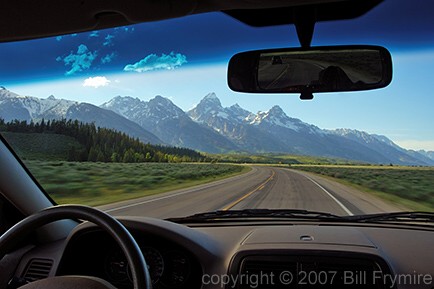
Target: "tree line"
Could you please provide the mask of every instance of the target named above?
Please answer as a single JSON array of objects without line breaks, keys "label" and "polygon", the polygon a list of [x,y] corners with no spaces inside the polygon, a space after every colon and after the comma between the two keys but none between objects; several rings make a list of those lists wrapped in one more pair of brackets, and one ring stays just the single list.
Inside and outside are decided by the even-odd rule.
[{"label": "tree line", "polygon": [[0,131],[27,133],[49,133],[65,135],[74,138],[82,146],[70,146],[67,158],[70,161],[111,162],[139,163],[137,162],[192,162],[209,161],[205,156],[191,149],[158,145],[153,145],[141,142],[138,138],[133,138],[124,133],[112,129],[96,127],[94,123],[84,123],[77,120],[66,119],[54,120],[47,120],[42,119],[40,122],[15,120],[7,122],[0,118]]}]

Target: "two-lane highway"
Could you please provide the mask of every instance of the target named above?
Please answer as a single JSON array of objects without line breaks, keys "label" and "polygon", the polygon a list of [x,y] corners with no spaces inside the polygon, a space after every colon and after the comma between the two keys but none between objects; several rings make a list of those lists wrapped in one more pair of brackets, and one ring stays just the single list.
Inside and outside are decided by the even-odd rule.
[{"label": "two-lane highway", "polygon": [[187,189],[142,198],[100,207],[102,209],[114,215],[123,215],[146,216],[162,218],[186,216],[197,213],[219,210],[231,210],[251,208],[292,209],[302,209],[327,212],[339,215],[347,215],[388,211],[396,211],[401,210],[379,199],[367,194],[329,180],[310,174],[282,168],[255,166],[249,173],[220,181]]},{"label": "two-lane highway", "polygon": [[329,192],[316,182],[305,176],[296,172],[285,169],[272,168],[272,176],[268,182],[262,186],[258,192],[251,195],[231,208],[232,209],[260,208],[279,209],[304,209],[308,210],[330,212],[339,215],[350,215],[353,213],[348,209]]}]

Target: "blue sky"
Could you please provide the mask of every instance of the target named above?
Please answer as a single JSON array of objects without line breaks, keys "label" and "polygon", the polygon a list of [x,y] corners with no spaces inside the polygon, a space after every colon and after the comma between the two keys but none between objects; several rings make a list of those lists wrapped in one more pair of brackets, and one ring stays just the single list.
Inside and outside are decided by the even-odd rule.
[{"label": "blue sky", "polygon": [[[410,1],[394,0],[406,6],[392,6],[388,0],[366,16],[356,20],[319,24],[316,28],[313,45],[344,44],[367,44],[384,45],[391,51],[394,63],[394,77],[391,85],[384,89],[364,92],[316,94],[314,101],[300,101],[297,95],[272,95],[236,93],[229,90],[226,83],[226,65],[230,56],[237,52],[252,49],[299,46],[293,27],[251,28],[221,14],[207,14],[172,20],[30,41],[0,44],[0,84],[17,93],[45,98],[51,95],[62,98],[93,103],[99,105],[118,95],[137,97],[146,101],[157,95],[168,97],[185,111],[191,108],[210,92],[215,92],[225,107],[236,103],[253,112],[267,110],[276,104],[281,106],[288,115],[327,129],[346,127],[385,135],[405,148],[434,150],[434,115],[432,111],[434,104],[434,29],[434,21],[429,14],[433,7],[432,1],[420,0]],[[406,10],[408,15],[417,16],[417,21],[410,22],[401,12]],[[410,31],[415,28],[421,29],[419,34]],[[401,39],[411,40],[409,44]]]}]

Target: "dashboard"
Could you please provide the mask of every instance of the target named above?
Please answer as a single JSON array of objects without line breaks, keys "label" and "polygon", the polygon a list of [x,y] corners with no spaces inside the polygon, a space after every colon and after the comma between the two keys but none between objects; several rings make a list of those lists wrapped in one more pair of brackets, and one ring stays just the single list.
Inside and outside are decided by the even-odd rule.
[{"label": "dashboard", "polygon": [[[58,269],[58,275],[84,275],[95,276],[107,280],[119,289],[126,289],[133,288],[132,279],[128,263],[125,256],[119,247],[106,232],[98,230],[87,230],[74,236],[64,253],[62,261]],[[152,283],[153,288],[199,288],[202,272],[200,264],[191,252],[170,240],[156,236],[146,236],[137,231],[131,232],[139,246],[146,260]]]},{"label": "dashboard", "polygon": [[[434,242],[434,230],[429,228],[379,224],[351,224],[300,222],[237,222],[192,225],[187,226],[157,219],[136,217],[126,217],[119,220],[130,230],[139,245],[147,262],[154,288],[227,288],[245,289],[250,288],[355,288],[359,289],[372,288],[411,288],[434,289],[434,259],[432,253]],[[77,226],[66,240],[33,248],[24,255],[16,273],[23,278],[31,279],[28,272],[32,272],[32,262],[45,260],[47,265],[46,276],[65,275],[87,275],[99,277],[108,281],[118,288],[132,288],[128,265],[121,250],[107,234],[92,224],[84,223]]]}]

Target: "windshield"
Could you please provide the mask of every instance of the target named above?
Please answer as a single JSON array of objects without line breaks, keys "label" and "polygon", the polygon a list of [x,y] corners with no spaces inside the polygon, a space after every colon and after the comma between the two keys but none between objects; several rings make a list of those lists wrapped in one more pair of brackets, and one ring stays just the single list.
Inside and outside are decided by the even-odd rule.
[{"label": "windshield", "polygon": [[[293,25],[258,28],[250,27],[222,13],[211,13],[176,19],[35,40],[0,44],[0,133],[56,203],[78,203],[96,206],[114,214],[150,216],[159,218],[180,217],[217,210],[268,209],[303,209],[343,216],[396,211],[434,211],[434,114],[433,82],[434,52],[433,21],[427,11],[432,11],[430,1],[419,0],[418,5],[386,1],[359,19],[317,23],[311,46],[365,44],[385,46],[393,57],[393,81],[387,88],[377,90],[345,93],[317,93],[311,101],[300,100],[298,94],[250,94],[233,92],[227,86],[227,65],[232,55],[246,50],[300,46]],[[419,21],[411,22],[400,14],[401,9],[413,9]]]}]

